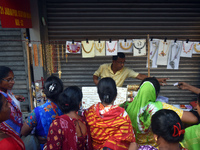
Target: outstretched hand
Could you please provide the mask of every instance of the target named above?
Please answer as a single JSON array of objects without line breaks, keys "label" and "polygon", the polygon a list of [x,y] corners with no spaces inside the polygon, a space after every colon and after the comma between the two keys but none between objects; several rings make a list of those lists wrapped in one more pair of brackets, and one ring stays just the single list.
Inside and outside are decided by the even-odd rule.
[{"label": "outstretched hand", "polygon": [[184,82],[179,82],[178,84],[178,88],[184,90],[189,90],[190,85]]}]

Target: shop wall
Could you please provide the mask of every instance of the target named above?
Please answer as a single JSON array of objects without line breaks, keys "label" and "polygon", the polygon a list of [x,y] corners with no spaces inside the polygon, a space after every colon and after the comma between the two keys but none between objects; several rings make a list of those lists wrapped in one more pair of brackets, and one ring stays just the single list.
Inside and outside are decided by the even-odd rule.
[{"label": "shop wall", "polygon": [[26,100],[24,100],[26,101],[21,103],[21,108],[22,112],[26,112],[29,111],[29,102],[28,85],[27,66],[25,46],[25,42],[21,41],[24,39],[23,34],[25,31],[24,29],[20,29],[2,28],[1,25],[1,21],[0,23],[0,65],[10,67],[14,72],[15,79],[15,84],[12,90],[12,92],[16,95],[22,95],[24,96]]},{"label": "shop wall", "polygon": [[[185,41],[187,38],[190,41],[200,41],[200,3],[196,0],[179,0],[175,2],[171,0],[166,1],[162,0],[147,1],[143,0],[137,1],[125,1],[121,0],[111,1],[81,1],[77,0],[73,1],[63,1],[59,0],[55,1],[51,0],[42,0],[41,5],[45,4],[40,15],[45,17],[46,23],[46,30],[42,33],[47,36],[50,43],[59,44],[60,46],[65,43],[66,40],[72,40],[79,41],[87,39],[90,40],[109,40],[128,39],[147,38],[147,33],[152,38],[164,39],[165,38],[173,40],[175,39]],[[170,78],[167,85],[161,88],[161,95],[169,98],[169,103],[176,104],[187,104],[191,101],[196,99],[196,95],[191,93],[188,91],[182,91],[172,85],[176,82],[183,81],[195,86],[200,87],[200,55],[193,55],[192,58],[181,58],[179,68],[178,70],[170,70],[166,69],[166,66],[160,66],[156,69],[151,69],[151,75],[159,78],[166,77]],[[61,59],[62,79],[65,86],[76,85],[80,87],[85,86],[94,86],[92,78],[94,71],[98,69],[99,65],[103,63],[107,63],[111,62],[112,57],[108,56],[91,58],[82,58],[81,54],[69,54],[67,63],[65,59]],[[140,57],[135,57],[130,54],[126,54],[126,66],[131,68],[134,70],[143,74],[147,74],[146,62],[147,58],[146,56]],[[129,78],[125,81],[124,86],[128,84],[140,84],[139,80]]]}]

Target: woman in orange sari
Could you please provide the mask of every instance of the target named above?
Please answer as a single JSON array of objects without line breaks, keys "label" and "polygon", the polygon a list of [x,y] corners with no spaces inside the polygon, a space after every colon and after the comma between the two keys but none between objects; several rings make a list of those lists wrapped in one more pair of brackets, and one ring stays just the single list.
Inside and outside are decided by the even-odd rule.
[{"label": "woman in orange sari", "polygon": [[107,149],[118,150],[125,150],[129,148],[130,143],[134,143],[136,149],[137,146],[135,142],[135,136],[132,128],[131,121],[128,115],[124,109],[118,106],[114,105],[113,105],[116,97],[117,95],[117,90],[115,81],[111,78],[107,77],[100,80],[97,86],[98,90],[99,97],[101,101],[101,103],[95,104],[93,105],[87,110],[84,113],[90,129],[92,140],[92,144],[94,149],[96,150],[100,150],[106,147]]}]

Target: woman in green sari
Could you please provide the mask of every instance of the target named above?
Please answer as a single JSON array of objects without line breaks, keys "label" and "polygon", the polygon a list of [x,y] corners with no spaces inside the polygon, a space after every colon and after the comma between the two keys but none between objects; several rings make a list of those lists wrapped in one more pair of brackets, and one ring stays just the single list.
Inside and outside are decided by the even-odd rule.
[{"label": "woman in green sari", "polygon": [[144,145],[151,145],[155,147],[157,147],[157,145],[154,139],[152,131],[150,126],[151,124],[151,116],[156,112],[161,109],[170,109],[176,112],[179,116],[183,122],[191,123],[195,123],[199,121],[198,120],[191,112],[186,112],[171,105],[159,101],[155,101],[160,91],[160,85],[156,78],[152,77],[154,78],[147,78],[143,80],[141,84],[137,95],[131,103],[127,102],[121,105],[121,107],[124,107],[127,112],[128,113],[132,123],[133,128],[135,132],[136,138],[136,143],[140,144],[139,145],[139,146]]},{"label": "woman in green sari", "polygon": [[[199,150],[200,148],[200,124],[196,125],[194,125],[185,129],[184,140],[182,142],[183,146],[190,150]],[[198,94],[197,103],[197,111],[200,116],[200,93]]]}]

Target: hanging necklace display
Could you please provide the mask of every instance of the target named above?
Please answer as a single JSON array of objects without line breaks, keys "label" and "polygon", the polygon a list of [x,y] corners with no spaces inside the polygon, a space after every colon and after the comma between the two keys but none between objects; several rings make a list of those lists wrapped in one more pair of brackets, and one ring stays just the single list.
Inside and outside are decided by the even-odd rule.
[{"label": "hanging necklace display", "polygon": [[35,44],[33,44],[33,48],[34,56],[34,62],[35,66],[38,66],[39,62],[38,61],[38,52],[37,45]]},{"label": "hanging necklace display", "polygon": [[90,41],[83,41],[81,42],[82,46],[82,58],[90,58],[95,56],[94,49],[94,41],[92,40],[88,40]]},{"label": "hanging necklace display", "polygon": [[57,57],[55,50],[56,50],[55,47],[57,45],[53,44],[55,45],[52,45],[52,50],[51,48],[52,56],[52,73],[56,73],[57,72],[56,63],[56,57],[57,59],[56,55]]},{"label": "hanging necklace display", "polygon": [[46,61],[47,67],[47,72],[50,76],[52,73],[51,67],[52,69],[51,64],[52,66],[51,59],[51,45],[47,44],[46,49],[46,56],[47,60],[46,58],[47,63]]},{"label": "hanging necklace display", "polygon": [[193,54],[200,54],[200,43],[198,42],[194,42],[194,45]]},{"label": "hanging necklace display", "polygon": [[43,67],[43,55],[42,48],[42,44],[39,44],[39,48],[40,60],[40,66]]},{"label": "hanging necklace display", "polygon": [[80,42],[76,42],[72,43],[71,41],[66,41],[66,53],[80,53],[81,45],[81,43]]},{"label": "hanging necklace display", "polygon": [[61,78],[61,73],[62,75],[61,68],[60,56],[59,45],[60,44],[57,44],[57,54],[58,68],[58,72],[60,80]]},{"label": "hanging necklace display", "polygon": [[95,56],[105,56],[105,41],[95,41],[94,46],[95,44]]},{"label": "hanging necklace display", "polygon": [[133,39],[133,56],[141,56],[146,55],[146,39]]},{"label": "hanging necklace display", "polygon": [[182,57],[187,57],[191,58],[192,56],[192,50],[194,43],[195,42],[188,42],[188,44],[185,40],[182,45],[181,56]]},{"label": "hanging necklace display", "polygon": [[[157,39],[152,40],[154,41],[150,41],[150,67],[153,68],[157,68],[157,64],[156,63],[157,59],[158,51],[159,40]],[[148,69],[148,59],[147,57],[147,62],[146,66]]]},{"label": "hanging necklace display", "polygon": [[157,65],[167,65],[168,55],[169,49],[171,42],[170,40],[166,40],[166,42],[163,41],[165,40],[160,40],[159,45],[158,54],[157,61]]},{"label": "hanging necklace display", "polygon": [[167,69],[178,69],[180,56],[182,42],[178,42],[171,44],[171,49],[169,55]]},{"label": "hanging necklace display", "polygon": [[126,42],[124,39],[120,39],[118,43],[119,43],[118,48],[118,52],[128,53],[132,53],[132,47],[133,49],[132,45],[132,42],[134,41],[130,40],[126,40]]},{"label": "hanging necklace display", "polygon": [[64,47],[62,43],[61,47],[62,51],[62,59],[64,59]]},{"label": "hanging necklace display", "polygon": [[106,41],[106,55],[108,56],[117,55],[117,41]]}]

